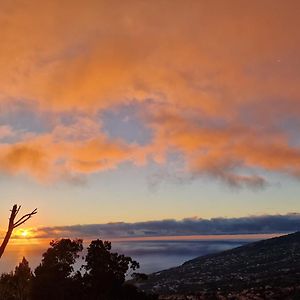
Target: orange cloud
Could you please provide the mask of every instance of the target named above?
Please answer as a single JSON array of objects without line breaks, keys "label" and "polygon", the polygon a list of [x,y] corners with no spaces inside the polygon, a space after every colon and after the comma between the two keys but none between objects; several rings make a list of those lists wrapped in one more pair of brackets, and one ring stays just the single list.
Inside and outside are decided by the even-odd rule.
[{"label": "orange cloud", "polygon": [[[298,175],[300,171],[298,134],[291,136],[290,130],[294,131],[298,124],[294,124],[287,118],[300,119],[300,102],[299,67],[300,37],[298,33],[300,5],[298,1],[252,1],[248,3],[237,1],[163,1],[157,2],[123,1],[52,1],[48,3],[34,1],[21,1],[2,1],[0,13],[0,92],[1,116],[7,114],[8,106],[20,101],[34,108],[35,112],[51,112],[57,118],[49,132],[16,132],[12,125],[3,124],[0,128],[0,138],[15,136],[13,140],[0,144],[0,170],[12,174],[27,173],[42,181],[77,174],[86,174],[114,168],[124,161],[131,161],[136,164],[144,164],[151,157],[158,163],[167,163],[167,152],[174,150],[182,154],[185,161],[185,171],[193,175],[208,174],[234,185],[262,185],[265,179],[259,174],[252,174],[254,169]],[[97,112],[129,103],[138,103],[144,106],[143,120],[153,131],[153,139],[145,146],[140,146],[118,139],[113,139],[103,131],[101,121],[95,122]],[[59,120],[64,113],[85,116],[70,124],[65,124]]]},{"label": "orange cloud", "polygon": [[39,177],[41,175],[45,172],[47,172],[48,167],[44,157],[44,154],[38,147],[35,149],[27,145],[16,145],[9,147],[3,147],[1,153],[1,159],[0,170],[13,174],[18,173],[20,170],[31,173],[31,174]]},{"label": "orange cloud", "polygon": [[0,171],[13,175],[22,174],[26,174],[32,176],[42,182],[49,182],[60,179],[70,179],[75,178],[81,174],[87,174],[115,168],[121,163],[125,161],[131,161],[137,164],[143,163],[144,159],[142,153],[139,155],[140,148],[129,146],[117,141],[111,142],[103,136],[99,135],[90,140],[84,141],[56,141],[52,136],[46,137],[40,136],[17,144],[2,146],[0,152]]},{"label": "orange cloud", "polygon": [[290,1],[281,3],[253,1],[244,5],[237,1],[230,1],[224,5],[223,1],[201,2],[190,1],[187,5],[179,1],[152,3],[143,3],[139,1],[130,1],[126,4],[119,1],[108,4],[103,1],[54,1],[49,4],[32,1],[28,3],[21,1],[4,3],[1,18],[2,22],[1,31],[2,43],[1,52],[1,83],[2,99],[23,98],[37,101],[43,107],[55,109],[69,109],[78,106],[86,108],[104,107],[128,99],[142,99],[160,94],[165,101],[182,105],[196,106],[210,113],[226,109],[228,114],[236,103],[251,101],[253,96],[290,96],[289,100],[300,93],[295,83],[295,68],[291,68],[285,60],[297,53],[299,42],[297,31],[299,24],[297,15],[298,1]]}]

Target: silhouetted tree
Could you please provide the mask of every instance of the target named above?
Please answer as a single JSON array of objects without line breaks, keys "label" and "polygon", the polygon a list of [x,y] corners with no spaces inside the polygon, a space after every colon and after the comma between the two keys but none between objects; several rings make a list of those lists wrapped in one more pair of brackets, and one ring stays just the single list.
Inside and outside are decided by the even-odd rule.
[{"label": "silhouetted tree", "polygon": [[11,300],[16,300],[16,290],[14,284],[13,272],[9,273],[5,273],[1,275],[0,280],[0,299]]},{"label": "silhouetted tree", "polygon": [[31,281],[33,276],[27,260],[26,260],[24,256],[22,260],[19,264],[15,269],[14,276],[14,283],[16,290],[16,295],[18,300],[25,300],[29,299]]},{"label": "silhouetted tree", "polygon": [[6,234],[2,243],[0,247],[0,258],[1,258],[8,243],[14,229],[19,226],[23,224],[28,220],[34,215],[37,213],[37,209],[34,210],[30,213],[24,215],[16,221],[16,218],[20,210],[21,206],[14,205],[11,211],[10,217],[9,219],[8,228]]},{"label": "silhouetted tree", "polygon": [[[0,300],[109,300],[154,300],[158,297],[147,295],[132,285],[124,282],[129,270],[136,270],[140,265],[130,257],[111,252],[111,243],[107,241],[96,240],[91,242],[87,250],[87,254],[85,258],[86,263],[81,269],[81,271],[74,272],[74,264],[79,257],[79,253],[83,250],[82,240],[78,239],[73,240],[67,239],[50,241],[50,247],[43,255],[42,261],[32,274],[27,261],[24,257],[22,262],[16,267],[14,273],[4,274],[0,277]],[[137,274],[145,280],[146,274]]]},{"label": "silhouetted tree", "polygon": [[28,262],[24,257],[21,263],[16,267],[14,273],[13,272],[6,274],[2,274],[0,280],[0,299],[11,300],[28,300],[29,298],[30,286],[32,275]]},{"label": "silhouetted tree", "polygon": [[139,264],[130,257],[111,252],[111,243],[107,241],[104,242],[98,239],[99,240],[92,241],[88,249],[86,257],[86,264],[83,268],[86,270],[85,279],[89,296],[89,299],[119,299],[120,295],[127,271],[130,269],[134,270],[139,268]]},{"label": "silhouetted tree", "polygon": [[73,266],[83,248],[82,244],[82,240],[78,239],[76,240],[62,239],[53,241],[50,244],[51,247],[43,254],[43,258],[41,263],[35,270],[35,276],[33,280],[32,293],[32,299],[41,299],[45,300],[52,299],[58,300],[67,299],[77,299],[70,296],[74,287],[74,279],[71,275],[74,270]]}]

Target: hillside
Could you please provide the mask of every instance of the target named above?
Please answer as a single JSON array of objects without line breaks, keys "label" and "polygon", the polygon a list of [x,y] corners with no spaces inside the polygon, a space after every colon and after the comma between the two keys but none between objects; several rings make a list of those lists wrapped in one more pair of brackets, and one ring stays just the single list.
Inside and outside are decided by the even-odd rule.
[{"label": "hillside", "polygon": [[230,250],[210,255],[199,257],[189,261],[178,267],[151,274],[146,282],[141,285],[144,290],[151,291],[164,295],[181,294],[179,295],[193,294],[214,293],[223,294],[246,293],[251,290],[261,294],[261,289],[265,294],[269,289],[269,294],[274,296],[269,299],[275,298],[274,294],[279,294],[279,290],[283,289],[288,290],[293,289],[300,284],[300,232],[252,243]]}]

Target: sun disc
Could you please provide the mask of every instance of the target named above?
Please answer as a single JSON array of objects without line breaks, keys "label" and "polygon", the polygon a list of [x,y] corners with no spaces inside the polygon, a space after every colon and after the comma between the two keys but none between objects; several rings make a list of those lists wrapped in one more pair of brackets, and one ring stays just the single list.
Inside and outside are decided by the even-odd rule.
[{"label": "sun disc", "polygon": [[28,231],[27,230],[23,230],[21,234],[23,237],[27,237],[28,235]]}]

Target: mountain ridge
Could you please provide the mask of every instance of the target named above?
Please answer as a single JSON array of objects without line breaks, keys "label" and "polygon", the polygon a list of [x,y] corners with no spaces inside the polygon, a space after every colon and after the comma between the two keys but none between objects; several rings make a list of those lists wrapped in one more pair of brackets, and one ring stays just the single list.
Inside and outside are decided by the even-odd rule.
[{"label": "mountain ridge", "polygon": [[251,243],[232,249],[213,254],[198,257],[184,263],[180,266],[150,274],[148,280],[144,283],[139,284],[142,289],[149,292],[153,292],[163,295],[173,295],[178,294],[182,295],[202,293],[239,293],[245,290],[267,289],[272,290],[280,288],[295,287],[300,285],[300,231],[297,232],[269,239]]}]

